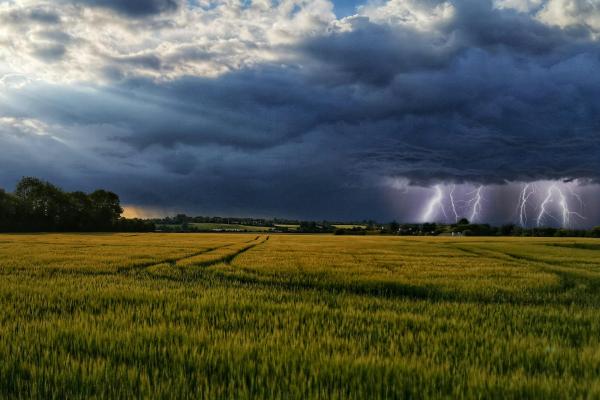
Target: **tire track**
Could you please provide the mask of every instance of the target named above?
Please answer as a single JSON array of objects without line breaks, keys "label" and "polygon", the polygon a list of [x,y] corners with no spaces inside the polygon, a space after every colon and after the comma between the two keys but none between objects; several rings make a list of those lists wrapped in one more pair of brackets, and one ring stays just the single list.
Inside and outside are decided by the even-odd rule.
[{"label": "tire track", "polygon": [[559,280],[558,292],[566,293],[581,284],[587,287],[586,292],[592,292],[597,291],[600,287],[600,278],[597,274],[575,267],[566,267],[562,261],[544,260],[531,256],[502,251],[488,249],[476,251],[472,249],[468,250],[458,246],[454,247],[468,253],[475,254],[481,255],[479,256],[506,262],[508,261],[517,265],[527,265],[535,268],[539,271],[555,275]]},{"label": "tire track", "polygon": [[[125,273],[135,271],[141,271],[158,265],[165,264],[169,264],[175,266],[179,262],[204,254],[208,253],[230,246],[234,245],[239,243],[229,243],[224,245],[208,248],[201,251],[196,252],[183,257],[171,257],[158,261],[152,261],[138,264],[131,266],[117,268],[117,273]],[[255,241],[254,240],[250,240],[249,242]],[[248,242],[242,242],[243,243],[249,243]]]},{"label": "tire track", "polygon": [[252,243],[234,252],[212,260],[208,260],[199,262],[192,265],[189,267],[198,267],[207,268],[211,266],[223,263],[230,265],[233,260],[242,254],[264,243],[269,239],[269,235],[261,241],[257,241],[260,239],[260,235],[253,240],[249,242],[253,242]]}]

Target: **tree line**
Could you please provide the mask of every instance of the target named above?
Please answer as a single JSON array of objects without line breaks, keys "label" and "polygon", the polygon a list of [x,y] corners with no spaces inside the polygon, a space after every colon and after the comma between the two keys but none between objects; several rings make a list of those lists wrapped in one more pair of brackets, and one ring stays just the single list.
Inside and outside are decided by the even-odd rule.
[{"label": "tree line", "polygon": [[66,192],[51,183],[32,177],[25,177],[17,185],[12,194],[0,188],[0,232],[88,232],[131,231],[153,231],[155,228],[153,222],[136,219],[127,219],[120,217],[123,212],[118,195],[112,192],[100,189],[90,193],[85,193],[80,191]]},{"label": "tree line", "polygon": [[404,236],[421,236],[451,234],[457,234],[463,236],[508,236],[541,237],[591,237],[596,238],[600,237],[600,226],[594,227],[590,229],[569,229],[550,227],[535,227],[527,228],[512,224],[507,224],[500,226],[492,226],[488,224],[474,224],[463,218],[455,224],[438,224],[434,223],[412,224],[405,224],[399,225],[397,233]]}]

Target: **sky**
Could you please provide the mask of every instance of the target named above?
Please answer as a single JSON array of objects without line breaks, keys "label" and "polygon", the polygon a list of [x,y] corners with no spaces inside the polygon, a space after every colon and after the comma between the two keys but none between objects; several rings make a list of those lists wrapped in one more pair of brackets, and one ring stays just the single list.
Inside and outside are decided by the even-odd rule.
[{"label": "sky", "polygon": [[151,216],[177,213],[342,220],[454,221],[459,215],[480,222],[579,227],[600,225],[600,21],[600,0],[390,0],[372,1],[336,0],[221,0],[0,0],[0,186],[10,191],[22,176],[38,176],[69,190],[111,189],[120,195],[130,215]]}]

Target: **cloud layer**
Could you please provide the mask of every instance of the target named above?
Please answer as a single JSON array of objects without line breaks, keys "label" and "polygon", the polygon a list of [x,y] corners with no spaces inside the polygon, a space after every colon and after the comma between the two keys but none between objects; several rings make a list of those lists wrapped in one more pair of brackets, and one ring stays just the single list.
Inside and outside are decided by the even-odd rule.
[{"label": "cloud layer", "polygon": [[[348,218],[390,216],[389,198],[405,192],[388,182],[404,181],[425,187],[438,182],[467,182],[478,184],[576,178],[598,182],[600,175],[600,46],[600,5],[597,1],[553,0],[467,0],[441,1],[393,0],[363,4],[352,17],[336,18],[333,4],[324,0],[275,2],[141,0],[128,2],[97,0],[52,2],[23,0],[0,2],[0,122],[0,183],[8,187],[23,174],[34,174],[75,187],[105,185],[120,191],[127,202],[156,207],[164,206],[206,212]],[[419,201],[416,194],[404,197],[408,208]]]}]

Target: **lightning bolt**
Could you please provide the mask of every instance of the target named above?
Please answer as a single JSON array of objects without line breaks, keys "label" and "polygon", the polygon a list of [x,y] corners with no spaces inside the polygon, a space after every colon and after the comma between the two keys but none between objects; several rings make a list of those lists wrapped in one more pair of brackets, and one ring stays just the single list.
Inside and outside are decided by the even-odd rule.
[{"label": "lightning bolt", "polygon": [[[534,226],[541,227],[550,222],[555,226],[560,226],[564,228],[572,228],[575,218],[585,219],[583,212],[585,206],[582,198],[570,182],[556,181],[540,181],[531,183],[522,183],[517,202],[516,213],[518,217],[518,222],[521,227]],[[421,216],[421,222],[446,222],[451,221],[458,222],[461,215],[468,215],[470,222],[481,222],[486,192],[483,185],[475,186],[467,185],[474,190],[463,195],[463,186],[454,184],[449,185],[437,184],[431,188],[431,196],[428,200]],[[534,209],[533,201],[537,203],[538,208]],[[572,209],[573,205],[575,202],[575,210]]]},{"label": "lightning bolt", "polygon": [[[518,205],[519,221],[521,227],[526,227],[527,223],[527,204],[529,197],[535,193],[535,186],[528,183],[524,185],[524,186],[520,194],[520,200]],[[528,190],[531,186],[531,191]]]},{"label": "lightning bolt", "polygon": [[[566,197],[563,191],[555,184],[553,184],[548,188],[546,196],[540,206],[540,211],[537,218],[537,227],[541,226],[544,216],[550,217],[559,223],[561,223],[558,219],[548,212],[548,205],[554,201],[555,193],[558,200],[558,205],[562,216],[562,227],[567,228],[571,226],[571,216],[575,216],[580,218],[585,219],[582,215],[574,211],[571,211]],[[581,198],[577,195],[573,196],[578,198],[582,205]]]},{"label": "lightning bolt", "polygon": [[568,189],[572,196],[576,198],[578,201],[580,205],[581,210],[583,210],[585,208],[585,204],[579,194],[575,192],[571,186],[567,186]]},{"label": "lightning bolt", "polygon": [[455,222],[458,222],[459,218],[459,216],[456,207],[456,203],[454,197],[454,192],[456,188],[456,185],[453,184],[451,189],[449,193],[450,203],[451,201],[451,207],[455,217]]},{"label": "lightning bolt", "polygon": [[545,215],[547,215],[557,221],[555,217],[554,217],[550,214],[548,214],[547,209],[548,204],[552,202],[552,193],[556,185],[553,185],[548,188],[546,197],[544,199],[540,205],[540,209],[536,222],[538,227],[541,226],[542,221]]},{"label": "lightning bolt", "polygon": [[440,185],[435,185],[434,188],[435,192],[433,196],[428,203],[425,211],[421,219],[425,222],[431,222],[435,214],[436,209],[440,209],[444,215],[447,220],[447,216],[445,210],[442,203],[443,195],[443,191]]},{"label": "lightning bolt", "polygon": [[[559,196],[559,204],[561,208],[562,212],[563,222],[563,227],[569,227],[570,225],[572,215],[576,216],[580,218],[585,219],[583,216],[576,212],[570,210],[567,200],[564,194],[561,190],[557,188]],[[575,196],[581,200],[579,196]]]},{"label": "lightning bolt", "polygon": [[467,194],[474,196],[469,200],[467,202],[467,207],[471,207],[470,222],[475,222],[480,216],[482,205],[481,206],[482,198],[482,194],[483,186],[481,185],[475,190]]}]

